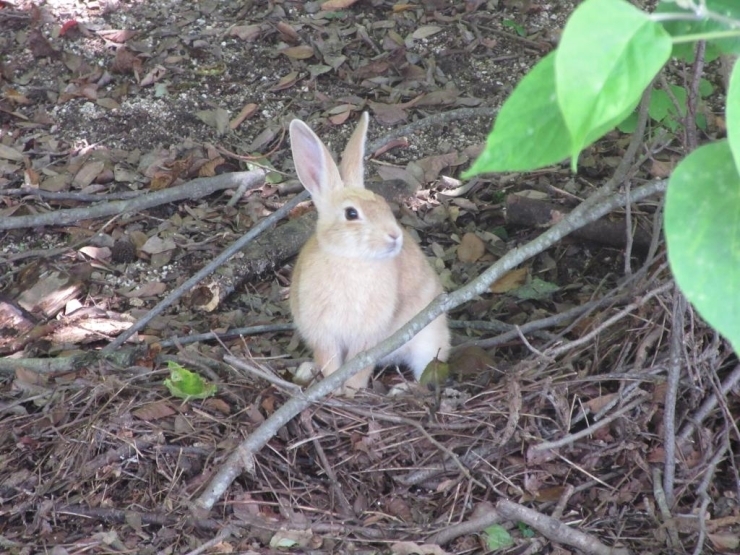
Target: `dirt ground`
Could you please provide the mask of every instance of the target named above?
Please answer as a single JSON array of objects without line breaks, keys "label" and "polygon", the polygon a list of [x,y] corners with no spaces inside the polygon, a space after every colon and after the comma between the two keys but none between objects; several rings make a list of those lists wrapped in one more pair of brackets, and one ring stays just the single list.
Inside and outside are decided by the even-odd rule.
[{"label": "dirt ground", "polygon": [[[293,200],[302,188],[295,178],[286,129],[293,117],[307,121],[335,153],[340,151],[363,110],[371,114],[367,185],[387,197],[400,220],[418,240],[450,292],[466,284],[506,253],[540,235],[553,210],[569,211],[611,176],[632,137],[614,131],[583,154],[578,176],[565,165],[527,174],[459,179],[482,147],[497,109],[529,68],[554,47],[574,3],[531,0],[334,1],[336,9],[305,1],[63,1],[40,4],[0,0],[0,393],[0,552],[15,553],[430,553],[608,553],[608,546],[637,553],[740,553],[736,419],[735,358],[726,343],[676,300],[659,231],[660,198],[631,205],[632,241],[626,240],[624,211],[530,259],[485,294],[449,314],[456,348],[447,379],[431,387],[408,383],[400,368],[379,370],[370,389],[350,400],[333,397],[310,406],[271,439],[208,512],[191,510],[238,445],[292,397],[292,373],[311,356],[292,331],[287,298],[293,259],[314,225],[307,201],[153,318],[116,353],[101,357],[102,349],[233,243]],[[167,389],[168,361],[197,372],[218,386],[215,397],[182,401]],[[662,177],[681,151],[679,137],[666,139],[634,168],[632,185]],[[666,411],[675,409],[676,453],[665,450]],[[675,404],[666,404],[670,368],[683,367]],[[266,169],[266,181],[250,186],[244,172]]]}]

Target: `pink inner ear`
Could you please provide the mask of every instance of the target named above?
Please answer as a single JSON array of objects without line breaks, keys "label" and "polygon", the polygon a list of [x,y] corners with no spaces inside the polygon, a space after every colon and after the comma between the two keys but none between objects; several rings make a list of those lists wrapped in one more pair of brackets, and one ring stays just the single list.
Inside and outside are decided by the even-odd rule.
[{"label": "pink inner ear", "polygon": [[311,132],[301,126],[296,126],[293,130],[292,144],[296,169],[298,176],[309,191],[312,192],[323,187],[325,178],[325,172],[322,146],[316,139]]}]

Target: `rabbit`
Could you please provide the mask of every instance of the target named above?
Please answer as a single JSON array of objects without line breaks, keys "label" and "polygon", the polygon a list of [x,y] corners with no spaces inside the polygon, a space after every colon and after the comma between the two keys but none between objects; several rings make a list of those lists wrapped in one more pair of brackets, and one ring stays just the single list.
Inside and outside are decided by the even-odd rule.
[{"label": "rabbit", "polygon": [[[320,138],[302,121],[294,119],[289,126],[292,153],[298,178],[309,192],[318,212],[317,229],[301,250],[293,271],[290,293],[290,308],[300,336],[313,351],[316,365],[326,377],[357,354],[375,346],[399,329],[443,291],[439,278],[412,237],[401,228],[385,199],[364,188],[364,153],[369,117],[364,112],[346,147],[339,168]],[[417,381],[429,362],[436,358],[446,362],[450,349],[450,333],[444,313],[429,324],[406,344],[384,359],[381,363],[404,363],[411,369]],[[351,397],[359,389],[366,388],[373,370],[371,365],[346,381],[340,393]]]}]

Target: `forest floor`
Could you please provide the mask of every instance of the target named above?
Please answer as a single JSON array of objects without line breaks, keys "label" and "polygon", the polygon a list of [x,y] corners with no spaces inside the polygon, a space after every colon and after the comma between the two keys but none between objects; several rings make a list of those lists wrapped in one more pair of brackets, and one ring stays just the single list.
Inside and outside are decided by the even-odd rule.
[{"label": "forest floor", "polygon": [[[606,545],[636,553],[739,552],[740,476],[736,459],[738,399],[729,385],[736,380],[732,350],[675,295],[660,234],[660,197],[640,201],[536,255],[481,296],[449,313],[456,347],[448,379],[431,387],[409,384],[402,368],[379,370],[370,388],[351,399],[331,397],[310,405],[269,440],[208,512],[191,510],[238,445],[294,395],[291,373],[311,356],[292,331],[287,295],[294,256],[312,230],[312,208],[303,201],[244,250],[154,316],[116,352],[101,350],[253,227],[265,222],[303,190],[296,180],[286,130],[293,117],[307,122],[337,154],[363,111],[370,112],[367,185],[387,197],[452,292],[470,282],[503,255],[529,242],[612,177],[633,137],[615,130],[582,154],[577,176],[565,164],[531,173],[459,179],[483,147],[496,111],[526,72],[554,47],[574,3],[533,0],[334,1],[334,10],[306,1],[50,1],[0,1],[0,403],[0,551],[10,553],[173,553],[362,552],[423,553],[606,553]],[[665,177],[681,154],[680,136],[664,135],[659,147],[644,144],[630,174],[631,187]],[[173,361],[217,384],[216,395],[203,399],[178,400],[164,384]],[[707,137],[721,133],[722,116],[706,108]],[[666,404],[671,369],[683,369],[676,399]],[[710,64],[707,78],[722,95],[720,73]],[[677,448],[666,451],[664,438],[675,436]]]}]

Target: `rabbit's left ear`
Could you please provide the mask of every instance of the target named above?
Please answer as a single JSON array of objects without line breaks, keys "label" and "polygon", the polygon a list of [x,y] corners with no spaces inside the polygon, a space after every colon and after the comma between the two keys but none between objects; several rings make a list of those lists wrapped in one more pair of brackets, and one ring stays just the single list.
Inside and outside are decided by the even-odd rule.
[{"label": "rabbit's left ear", "polygon": [[364,162],[366,135],[368,126],[369,117],[367,112],[363,112],[356,128],[351,136],[342,156],[339,171],[345,186],[349,187],[364,188]]}]

